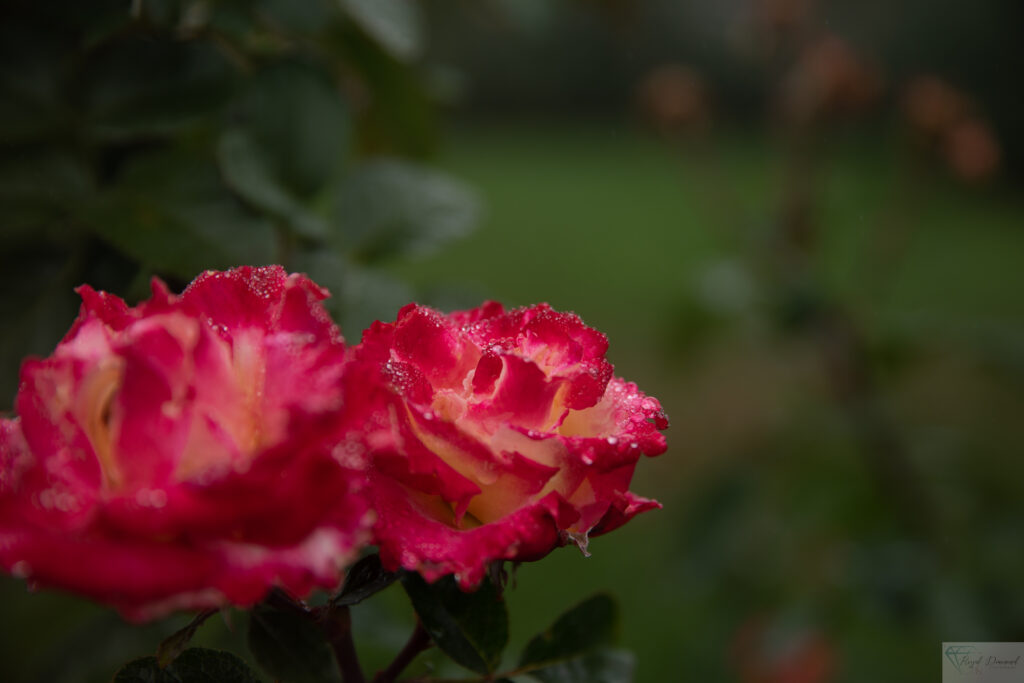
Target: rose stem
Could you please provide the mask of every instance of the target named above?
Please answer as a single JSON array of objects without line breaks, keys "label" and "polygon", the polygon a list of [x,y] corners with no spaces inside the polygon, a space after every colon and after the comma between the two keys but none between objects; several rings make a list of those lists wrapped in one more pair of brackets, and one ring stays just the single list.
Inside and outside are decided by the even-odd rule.
[{"label": "rose stem", "polygon": [[335,655],[344,683],[365,683],[365,679],[359,663],[352,636],[352,629],[350,609],[346,606],[328,608],[324,620],[324,629]]},{"label": "rose stem", "polygon": [[417,618],[415,629],[406,644],[387,668],[377,673],[373,679],[373,683],[392,683],[397,677],[415,658],[418,654],[431,646],[431,637]]}]

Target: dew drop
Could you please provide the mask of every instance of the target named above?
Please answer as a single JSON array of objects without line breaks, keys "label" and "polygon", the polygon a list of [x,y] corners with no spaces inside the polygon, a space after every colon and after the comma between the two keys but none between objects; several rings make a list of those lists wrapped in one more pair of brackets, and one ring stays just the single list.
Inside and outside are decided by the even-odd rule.
[{"label": "dew drop", "polygon": [[181,405],[173,401],[165,401],[161,406],[161,412],[163,416],[173,420],[180,418],[182,411]]},{"label": "dew drop", "polygon": [[31,567],[28,562],[22,560],[14,563],[9,571],[14,578],[21,579],[27,579],[31,574]]},{"label": "dew drop", "polygon": [[45,510],[52,510],[55,506],[55,492],[51,489],[45,489],[39,495],[37,504]]},{"label": "dew drop", "polygon": [[161,490],[140,489],[136,494],[136,501],[140,506],[159,509],[165,506],[167,502],[167,495],[165,491]]}]

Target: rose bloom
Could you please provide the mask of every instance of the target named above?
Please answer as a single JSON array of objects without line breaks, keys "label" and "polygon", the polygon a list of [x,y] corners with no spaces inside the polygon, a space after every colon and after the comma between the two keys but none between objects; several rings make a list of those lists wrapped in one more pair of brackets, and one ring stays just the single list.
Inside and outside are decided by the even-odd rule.
[{"label": "rose bloom", "polygon": [[81,286],[82,307],[78,317],[51,357],[24,362],[14,418],[0,421],[0,566],[38,586],[64,588],[113,605],[131,620],[145,620],[178,609],[254,604],[274,585],[302,597],[316,587],[336,587],[343,568],[366,539],[366,506],[359,491],[365,478],[341,466],[332,453],[330,437],[341,399],[339,379],[344,355],[344,340],[320,303],[327,293],[302,275],[288,275],[279,267],[247,268],[202,274],[178,297],[154,279],[152,298],[131,309],[118,297]]},{"label": "rose bloom", "polygon": [[509,311],[494,301],[475,309],[446,315],[412,303],[401,310],[395,323],[375,323],[364,335],[347,372],[349,444],[362,432],[373,459],[369,483],[378,519],[374,532],[384,567],[416,570],[430,581],[453,572],[464,589],[478,585],[493,560],[537,560],[572,539],[585,550],[588,538],[615,529],[637,514],[660,505],[627,491],[639,456],[661,454],[667,446],[660,431],[669,425],[658,401],[639,392],[636,385],[613,377],[613,367],[604,357],[608,340],[573,314],[556,312],[546,304]]}]

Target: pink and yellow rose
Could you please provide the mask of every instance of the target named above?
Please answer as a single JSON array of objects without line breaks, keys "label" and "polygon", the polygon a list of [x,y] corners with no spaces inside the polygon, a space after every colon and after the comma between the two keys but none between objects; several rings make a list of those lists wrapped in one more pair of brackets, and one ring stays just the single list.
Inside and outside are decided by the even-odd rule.
[{"label": "pink and yellow rose", "polygon": [[658,401],[641,393],[634,384],[613,377],[613,367],[605,358],[607,339],[571,313],[558,313],[545,304],[509,311],[491,301],[476,309],[444,315],[413,303],[401,310],[395,323],[374,323],[354,350],[345,379],[347,388],[346,439],[362,439],[373,456],[368,482],[378,518],[374,533],[385,567],[416,570],[429,580],[453,573],[465,589],[478,584],[493,560],[536,560],[571,539],[585,549],[589,537],[611,531],[639,513],[659,505],[627,490],[639,457],[664,452],[667,420]]},{"label": "pink and yellow rose", "polygon": [[241,268],[226,272],[206,272],[176,297],[159,281],[154,281],[152,298],[131,309],[119,297],[81,287],[82,311],[50,358],[25,361],[16,403],[18,418],[0,420],[0,566],[39,585],[71,590],[113,605],[131,619],[147,619],[176,609],[255,603],[274,585],[303,597],[315,587],[336,587],[342,572],[368,538],[362,474],[342,466],[332,453],[335,416],[343,409],[339,382],[345,350],[342,336],[320,303],[327,293],[302,275],[287,275],[281,267]]}]

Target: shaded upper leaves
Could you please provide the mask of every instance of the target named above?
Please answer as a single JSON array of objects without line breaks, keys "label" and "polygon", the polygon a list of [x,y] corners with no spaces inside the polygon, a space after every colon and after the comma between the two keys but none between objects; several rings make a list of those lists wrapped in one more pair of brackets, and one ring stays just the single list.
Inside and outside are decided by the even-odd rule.
[{"label": "shaded upper leaves", "polygon": [[225,180],[232,189],[249,204],[265,211],[284,222],[294,231],[308,238],[323,238],[327,232],[323,222],[294,197],[281,181],[277,178],[267,159],[267,155],[259,149],[249,135],[239,130],[229,130],[222,135],[217,146],[218,161]]},{"label": "shaded upper leaves", "polygon": [[321,71],[297,62],[281,62],[268,67],[256,74],[231,109],[231,116],[237,127],[245,131],[264,154],[268,173],[286,187],[300,196],[308,196],[318,191],[337,170],[346,156],[350,131],[348,111],[339,91]]},{"label": "shaded upper leaves", "polygon": [[241,659],[231,653],[201,648],[193,648],[186,650],[165,668],[161,668],[156,657],[146,657],[134,660],[125,665],[114,677],[113,683],[258,683],[259,679]]},{"label": "shaded upper leaves", "polygon": [[397,254],[428,253],[455,238],[466,234],[475,226],[480,212],[480,204],[476,195],[465,185],[442,173],[414,164],[393,160],[376,160],[364,164],[340,186],[335,198],[335,213],[340,232],[339,240],[364,261],[371,261]]},{"label": "shaded upper leaves", "polygon": [[436,150],[437,138],[436,101],[428,88],[420,71],[409,64],[397,60],[377,43],[358,30],[345,30],[338,45],[353,69],[352,73],[369,96],[363,104],[358,124],[359,145],[362,150],[376,154],[394,154],[423,159]]},{"label": "shaded upper leaves", "polygon": [[414,298],[414,291],[407,284],[382,270],[353,263],[343,255],[327,249],[299,250],[293,258],[292,264],[296,270],[304,272],[315,281],[329,290],[332,296],[324,302],[343,330],[347,331],[352,341],[358,341],[360,331],[366,329],[374,320],[389,319],[402,306]]},{"label": "shaded upper leaves", "polygon": [[121,139],[170,133],[187,124],[200,122],[229,95],[236,75],[225,57],[212,45],[196,41],[179,42],[167,40],[140,39],[117,42],[91,63],[84,78],[88,88],[86,110],[95,134],[104,139]]},{"label": "shaded upper leaves", "polygon": [[123,173],[116,186],[98,196],[82,217],[98,234],[122,253],[161,273],[175,275],[187,280],[206,268],[225,268],[241,263],[262,264],[274,260],[275,235],[270,221],[247,210],[231,195],[220,179],[215,165],[191,155],[157,154],[139,160]]},{"label": "shaded upper leaves", "polygon": [[402,574],[402,582],[423,625],[440,649],[462,666],[485,675],[493,673],[499,664],[502,652],[508,640],[508,616],[504,601],[492,583],[485,581],[476,592],[462,592],[451,575],[428,585],[418,574],[407,572]]},{"label": "shaded upper leaves", "polygon": [[16,241],[30,241],[44,237],[55,238],[62,241],[77,227],[72,219],[80,203],[88,197],[94,186],[94,180],[89,168],[81,159],[65,150],[58,149],[22,149],[5,153],[0,160],[0,213],[3,217],[4,238],[8,245]]},{"label": "shaded upper leaves", "polygon": [[247,0],[251,5],[255,7],[257,16],[268,18],[276,27],[295,33],[306,34],[313,34],[321,30],[330,23],[337,13],[337,9],[330,0],[304,0],[300,3],[293,0]]},{"label": "shaded upper leaves", "polygon": [[403,60],[409,60],[418,56],[422,50],[424,33],[423,18],[419,7],[414,0],[339,0],[342,8],[365,32],[393,56]]}]

